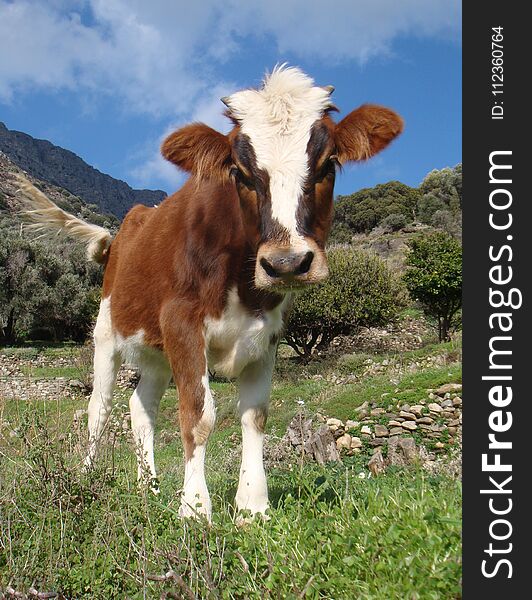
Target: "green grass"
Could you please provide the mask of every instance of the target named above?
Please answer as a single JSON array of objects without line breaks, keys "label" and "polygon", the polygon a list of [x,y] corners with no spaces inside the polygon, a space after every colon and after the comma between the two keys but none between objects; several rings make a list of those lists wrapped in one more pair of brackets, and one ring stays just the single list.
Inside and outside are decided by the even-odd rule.
[{"label": "green grass", "polygon": [[68,379],[74,379],[79,377],[80,369],[74,366],[52,367],[48,366],[42,367],[25,366],[21,368],[22,373],[34,379],[52,379],[60,377]]},{"label": "green grass", "polygon": [[[0,409],[0,418],[7,422],[0,435],[0,591],[9,586],[25,591],[32,585],[41,591],[59,590],[69,599],[159,598],[166,592],[169,598],[275,598],[450,599],[460,597],[461,557],[461,482],[444,474],[430,475],[418,468],[390,468],[380,477],[369,477],[366,453],[323,467],[295,460],[269,470],[271,508],[269,521],[256,520],[244,528],[235,526],[233,502],[238,480],[239,458],[237,444],[230,439],[240,428],[234,414],[236,385],[222,381],[212,383],[218,407],[218,425],[208,445],[207,476],[213,504],[213,523],[182,521],[177,514],[183,474],[182,448],[178,433],[175,389],[169,389],[162,400],[156,440],[156,460],[161,480],[159,497],[137,487],[135,457],[127,434],[117,426],[94,473],[83,474],[79,468],[85,450],[86,426],[72,427],[73,412],[86,406],[84,400],[8,401]],[[282,361],[274,381],[268,433],[281,436],[303,400],[303,410],[352,419],[354,409],[366,400],[382,407],[395,400],[410,404],[427,395],[426,389],[461,379],[460,367],[454,362],[392,379],[385,373],[343,386],[319,380],[285,376],[292,363]],[[405,364],[438,352],[454,356],[455,348],[441,346],[401,356]],[[127,408],[128,391],[118,392],[114,415],[118,424]],[[150,577],[167,573],[171,568],[182,580],[153,581]],[[331,361],[320,366],[324,376],[335,368]]]}]

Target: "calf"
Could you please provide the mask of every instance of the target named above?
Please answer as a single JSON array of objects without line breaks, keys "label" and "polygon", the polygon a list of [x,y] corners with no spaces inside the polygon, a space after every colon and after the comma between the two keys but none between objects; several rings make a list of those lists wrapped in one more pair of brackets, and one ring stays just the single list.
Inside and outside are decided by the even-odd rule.
[{"label": "calf", "polygon": [[137,364],[142,377],[130,400],[132,430],[139,450],[139,477],[156,478],[153,451],[154,425],[160,400],[173,376],[179,395],[179,418],[185,456],[185,468],[181,515],[211,515],[211,503],[204,475],[206,444],[215,422],[215,406],[209,386],[209,371],[239,379],[238,407],[243,434],[242,459],[236,502],[236,508],[264,514],[269,504],[263,460],[263,441],[275,355],[293,293],[324,280],[328,273],[325,245],[332,219],[334,175],[339,164],[367,159],[388,145],[402,130],[402,119],[389,109],[372,105],[360,106],[337,124],[331,119],[333,87],[315,87],[313,80],[297,69],[280,66],[267,76],[260,89],[242,90],[222,100],[235,127],[226,136],[201,123],[190,124],[171,134],[162,145],[162,156],[192,175],[180,190],[155,207],[133,206],[114,239],[106,230],[84,222],[62,211],[26,181],[20,186],[29,206],[27,213],[40,228],[60,230],[87,241],[89,257],[105,265],[102,300],[94,332],[94,386],[89,406],[89,450],[85,465],[91,465],[111,409],[115,377],[122,360]]}]

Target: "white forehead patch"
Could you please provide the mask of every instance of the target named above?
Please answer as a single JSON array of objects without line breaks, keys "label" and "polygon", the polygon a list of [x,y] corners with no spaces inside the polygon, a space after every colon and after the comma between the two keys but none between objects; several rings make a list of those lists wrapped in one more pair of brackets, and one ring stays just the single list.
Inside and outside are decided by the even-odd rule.
[{"label": "white forehead patch", "polygon": [[270,189],[272,209],[272,216],[290,232],[292,243],[302,239],[297,230],[296,213],[303,186],[308,173],[307,154],[306,152],[312,126],[331,105],[330,92],[322,87],[314,86],[314,80],[297,68],[282,65],[266,76],[262,88],[258,90],[245,90],[234,94],[226,99],[232,116],[238,120],[241,126],[241,131],[249,137],[255,152],[258,167],[267,171],[270,178]]}]

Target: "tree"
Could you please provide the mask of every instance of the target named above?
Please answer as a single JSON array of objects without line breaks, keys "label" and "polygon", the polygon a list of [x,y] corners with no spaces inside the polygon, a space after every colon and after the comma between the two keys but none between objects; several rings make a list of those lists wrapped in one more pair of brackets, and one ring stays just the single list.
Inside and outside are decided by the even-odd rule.
[{"label": "tree", "polygon": [[384,184],[379,184],[372,188],[366,188],[348,196],[339,196],[335,206],[335,223],[331,235],[331,241],[339,243],[336,232],[339,230],[343,232],[346,226],[353,233],[366,233],[370,231],[389,215],[394,214],[400,214],[404,215],[406,222],[410,222],[415,218],[416,208],[421,197],[418,190],[398,181],[392,181]]},{"label": "tree", "polygon": [[403,213],[391,213],[386,217],[379,223],[379,227],[383,229],[387,233],[398,231],[407,226],[407,220]]},{"label": "tree", "polygon": [[438,325],[439,341],[449,340],[449,333],[455,317],[462,305],[462,249],[460,244],[455,238],[443,232],[438,232],[431,234],[419,236],[409,243],[409,252],[406,258],[407,271],[404,275],[404,280],[412,298],[420,302],[426,314],[437,319]]},{"label": "tree", "polygon": [[298,354],[306,359],[310,358],[315,349],[326,349],[334,338],[341,334],[355,334],[361,327],[378,326],[383,325],[395,318],[405,302],[405,295],[403,285],[394,275],[384,262],[376,256],[347,247],[337,246],[328,250],[328,257],[330,273],[329,277],[323,284],[309,289],[297,296],[285,332],[285,340]]},{"label": "tree", "polygon": [[83,248],[70,242],[54,240],[52,243],[27,239],[9,229],[0,228],[0,340],[4,343],[17,343],[29,337],[42,336],[56,340],[71,339],[82,341],[89,332],[98,304],[101,269],[86,261]]},{"label": "tree", "polygon": [[[447,232],[455,235],[461,231],[462,183],[462,165],[458,164],[454,167],[431,171],[425,178],[419,187],[420,197],[418,201],[417,212],[421,222],[440,228],[442,224]],[[442,212],[447,213],[442,220]]]}]

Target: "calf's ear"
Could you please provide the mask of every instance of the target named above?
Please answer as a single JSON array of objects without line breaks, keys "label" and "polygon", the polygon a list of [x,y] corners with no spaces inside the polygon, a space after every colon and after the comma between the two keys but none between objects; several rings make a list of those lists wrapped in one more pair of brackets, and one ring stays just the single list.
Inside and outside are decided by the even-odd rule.
[{"label": "calf's ear", "polygon": [[182,169],[200,177],[223,178],[228,177],[231,163],[231,146],[228,137],[202,123],[193,123],[175,131],[166,138],[162,144],[161,151],[163,157]]},{"label": "calf's ear", "polygon": [[353,111],[336,125],[334,133],[339,162],[358,161],[368,159],[382,150],[397,136],[403,131],[403,119],[390,109],[376,105],[366,104]]}]

